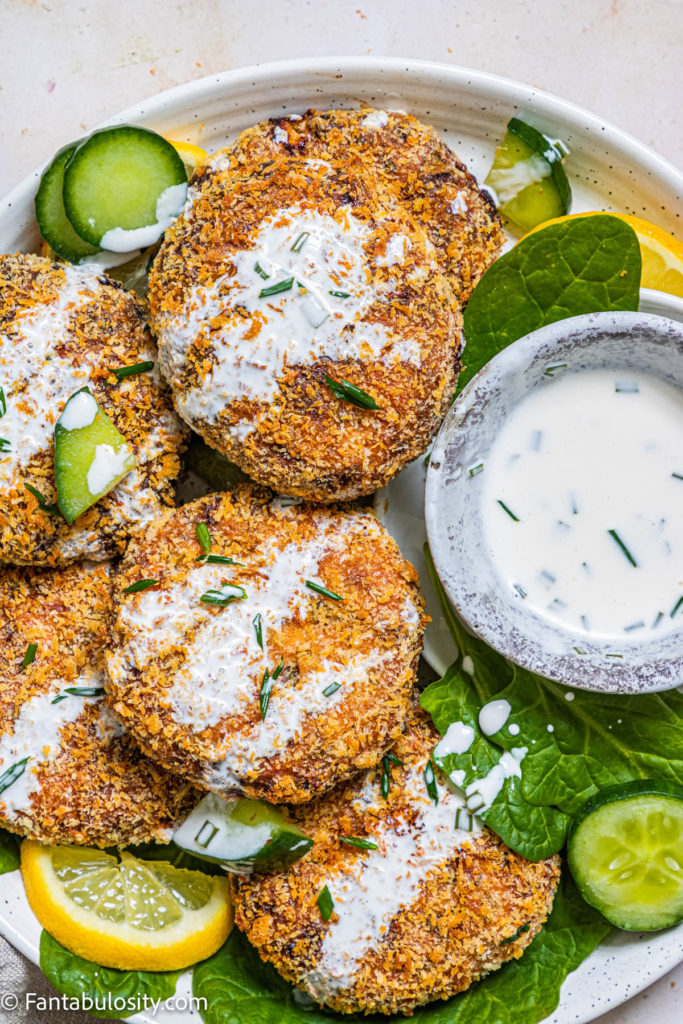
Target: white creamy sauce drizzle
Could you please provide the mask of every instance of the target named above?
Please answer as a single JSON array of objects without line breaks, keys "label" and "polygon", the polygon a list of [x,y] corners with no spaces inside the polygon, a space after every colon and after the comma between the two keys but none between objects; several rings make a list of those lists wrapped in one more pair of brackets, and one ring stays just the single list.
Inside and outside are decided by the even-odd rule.
[{"label": "white creamy sauce drizzle", "polygon": [[[476,779],[465,788],[466,801],[467,807],[472,813],[482,813],[489,809],[502,789],[506,779],[514,776],[522,778],[521,762],[528,751],[528,747],[519,747],[502,753],[501,757],[497,764],[493,766],[486,776]],[[451,780],[455,782],[454,775],[457,773],[451,773]],[[465,778],[460,775],[461,780],[460,785]]]},{"label": "white creamy sauce drizzle", "polygon": [[[221,277],[210,286],[197,286],[188,297],[183,315],[170,321],[162,330],[160,357],[169,380],[177,379],[185,364],[185,354],[196,341],[210,334],[215,363],[200,387],[185,391],[180,400],[180,413],[191,422],[197,418],[213,421],[228,403],[243,398],[265,403],[272,401],[278,391],[278,381],[287,366],[307,365],[322,359],[378,360],[390,364],[400,360],[420,364],[420,345],[412,338],[398,337],[380,325],[363,320],[386,286],[373,285],[365,249],[370,235],[369,228],[344,207],[334,217],[294,205],[273,215],[263,222],[251,249],[237,252],[233,258],[236,274]],[[404,257],[409,241],[400,235],[390,241],[382,261],[391,265]],[[261,298],[261,291],[294,278],[288,290]]]},{"label": "white creamy sauce drizzle", "polygon": [[[544,157],[538,154],[532,154],[530,157],[507,168],[497,168],[489,171],[487,183],[493,188],[500,203],[505,203],[515,198],[521,190],[530,185],[535,184],[548,177],[548,162]],[[554,152],[551,158],[556,159]]]},{"label": "white creamy sauce drizzle", "polygon": [[[338,919],[330,922],[316,966],[303,977],[302,984],[312,995],[321,1000],[350,986],[363,957],[381,942],[397,912],[414,904],[418,896],[421,884],[433,870],[452,858],[455,850],[468,843],[484,827],[476,817],[472,819],[472,831],[455,828],[457,812],[466,808],[463,796],[436,781],[439,799],[436,806],[428,795],[423,775],[424,765],[411,769],[401,787],[407,803],[419,814],[412,824],[397,814],[388,819],[380,819],[370,839],[378,845],[379,850],[369,850],[350,860],[344,871],[330,878],[327,883]],[[367,781],[354,804],[361,809],[371,805],[381,811],[378,784],[375,779],[374,793],[369,793]]]},{"label": "white creamy sauce drizzle", "polygon": [[30,811],[31,804],[30,797],[40,789],[40,776],[36,770],[56,760],[61,748],[62,730],[80,716],[86,704],[94,700],[101,701],[101,697],[92,698],[70,695],[55,704],[51,703],[65,687],[102,686],[102,674],[94,669],[85,669],[77,679],[56,684],[48,693],[36,695],[24,703],[14,723],[12,732],[0,735],[0,775],[25,758],[29,759],[22,774],[0,795],[0,806],[4,805],[3,815],[9,818],[16,813]]},{"label": "white creamy sauce drizzle", "polygon": [[[263,545],[259,561],[264,563],[262,577],[245,582],[246,598],[235,600],[216,615],[199,598],[209,590],[219,590],[234,574],[230,566],[204,564],[192,569],[183,582],[166,590],[142,592],[121,609],[121,621],[133,635],[125,659],[112,658],[109,665],[112,675],[126,671],[126,658],[140,671],[175,644],[183,644],[188,654],[164,696],[176,722],[198,731],[217,724],[225,717],[253,711],[266,668],[271,675],[278,665],[270,646],[268,636],[279,632],[284,622],[297,615],[304,618],[310,601],[319,599],[305,584],[306,579],[317,581],[320,562],[328,554],[346,548],[358,532],[375,533],[381,528],[369,517],[363,517],[350,525],[333,522],[313,542],[292,543],[280,548],[270,541]],[[299,680],[287,679],[287,664],[274,683],[265,720],[229,737],[215,753],[216,765],[207,771],[206,782],[239,789],[238,776],[259,758],[275,755],[299,734],[307,717],[327,712],[389,655],[365,655],[351,651],[334,661],[321,660],[301,668]],[[409,628],[416,625],[415,609],[411,606],[400,613]],[[260,614],[263,648],[259,647],[254,620]],[[333,683],[342,684],[333,694],[323,693]]]},{"label": "white creamy sauce drizzle", "polygon": [[155,243],[173,222],[183,209],[187,195],[187,183],[181,183],[169,187],[161,193],[157,200],[155,209],[156,223],[135,229],[113,228],[104,233],[100,241],[101,247],[112,252],[130,254],[136,249],[143,249]]},{"label": "white creamy sauce drizzle", "polygon": [[101,286],[94,274],[75,267],[64,265],[65,281],[54,302],[34,305],[24,313],[15,317],[12,323],[17,332],[11,336],[0,331],[0,383],[5,395],[7,407],[5,415],[0,419],[0,435],[8,441],[8,452],[0,454],[0,483],[9,483],[34,454],[48,447],[51,441],[55,423],[66,400],[88,382],[88,367],[74,365],[74,361],[60,357],[56,349],[66,340],[73,315],[83,306],[95,300]]},{"label": "white creamy sauce drizzle", "polygon": [[459,721],[450,724],[446,732],[434,749],[434,755],[439,758],[447,756],[450,754],[462,754],[467,752],[470,748],[475,738],[475,728]]},{"label": "white creamy sauce drizzle", "polygon": [[[584,634],[637,639],[681,628],[683,607],[677,603],[683,594],[683,394],[661,379],[628,371],[592,370],[565,374],[534,390],[509,416],[493,445],[482,472],[481,507],[489,555],[506,584],[538,614]],[[516,522],[500,503],[518,518]]]},{"label": "white creamy sauce drizzle", "polygon": [[466,202],[464,192],[458,192],[454,198],[449,204],[449,211],[455,216],[463,215],[468,213],[468,207]]},{"label": "white creamy sauce drizzle", "polygon": [[94,496],[105,491],[117,477],[133,466],[134,456],[131,448],[126,443],[116,450],[113,446],[105,443],[96,446],[94,456],[87,473],[86,482],[90,494]]},{"label": "white creamy sauce drizzle", "polygon": [[510,715],[511,709],[510,703],[504,699],[496,699],[482,706],[479,712],[478,720],[480,729],[485,735],[490,736],[502,729]]},{"label": "white creamy sauce drizzle", "polygon": [[83,428],[92,424],[97,414],[98,408],[96,401],[90,392],[84,390],[77,393],[68,401],[59,419],[60,425],[63,429],[69,431]]},{"label": "white creamy sauce drizzle", "polygon": [[387,111],[376,110],[362,118],[361,125],[364,129],[375,130],[387,126],[389,119]]}]

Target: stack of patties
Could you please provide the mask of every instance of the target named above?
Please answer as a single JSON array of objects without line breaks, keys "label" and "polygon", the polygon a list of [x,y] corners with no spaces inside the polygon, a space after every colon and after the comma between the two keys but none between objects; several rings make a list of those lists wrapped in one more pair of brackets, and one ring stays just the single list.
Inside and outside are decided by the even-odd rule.
[{"label": "stack of patties", "polygon": [[[187,431],[172,410],[164,384],[156,372],[132,375],[119,382],[112,370],[156,359],[140,302],[98,273],[19,254],[0,258],[0,562],[0,633],[4,658],[0,672],[0,823],[21,835],[53,843],[108,845],[170,840],[174,828],[198,799],[190,784],[147,759],[104,701],[104,655],[111,611],[112,576],[109,562],[75,564],[78,558],[102,560],[122,552],[133,530],[169,504]],[[54,425],[71,394],[86,386],[125,437],[136,455],[136,468],[71,526],[58,511],[54,465]]]},{"label": "stack of patties", "polygon": [[[159,364],[139,301],[94,272],[19,256],[0,259],[0,435],[0,591],[5,667],[0,676],[0,821],[20,834],[54,843],[105,845],[168,839],[204,790],[279,803],[315,842],[307,854],[287,869],[233,880],[236,920],[264,959],[315,999],[343,1011],[405,1012],[434,998],[446,998],[524,949],[548,914],[559,875],[556,858],[529,865],[468,814],[462,795],[434,772],[429,758],[437,737],[416,704],[415,681],[426,616],[415,572],[368,508],[337,503],[372,493],[428,447],[451,401],[459,367],[463,303],[503,242],[496,214],[467,171],[435,133],[408,116],[364,109],[276,120],[249,130],[196,171],[185,210],[167,233],[150,275],[151,328],[159,343]],[[70,526],[59,513],[54,472],[53,426],[69,398],[85,385],[133,450],[137,466]],[[173,508],[172,488],[187,430],[170,407],[170,397],[182,419],[256,481]]]}]

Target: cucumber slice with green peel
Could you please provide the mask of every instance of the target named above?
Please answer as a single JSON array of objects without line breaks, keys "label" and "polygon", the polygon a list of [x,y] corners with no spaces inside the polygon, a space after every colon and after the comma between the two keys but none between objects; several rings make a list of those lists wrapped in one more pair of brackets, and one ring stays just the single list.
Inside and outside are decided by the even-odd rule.
[{"label": "cucumber slice with green peel", "polygon": [[558,140],[551,140],[532,126],[517,118],[509,120],[503,141],[496,151],[493,163],[484,183],[491,186],[497,195],[499,211],[526,231],[549,219],[567,214],[571,207],[571,188],[562,164],[563,158],[568,155],[568,149]]},{"label": "cucumber slice with green peel", "polygon": [[650,780],[640,780],[605,788],[590,799],[572,824],[568,838],[568,857],[570,869],[585,900],[599,910],[611,923],[624,930],[645,931],[664,929],[683,920],[683,787],[673,783]]},{"label": "cucumber slice with green peel", "polygon": [[78,143],[72,143],[59,150],[52,162],[43,173],[34,202],[36,218],[41,235],[57,256],[71,263],[77,263],[98,252],[98,248],[90,244],[79,236],[68,219],[64,208],[63,193],[64,170],[68,161],[78,147]]},{"label": "cucumber slice with green peel", "polygon": [[246,874],[282,870],[305,855],[313,845],[313,840],[285,818],[279,809],[262,801],[243,798],[226,801],[214,793],[206,795],[173,835],[175,845],[203,859],[219,864],[231,873]]},{"label": "cucumber slice with green peel", "polygon": [[138,127],[125,125],[97,130],[78,146],[66,164],[64,172],[63,197],[66,214],[78,235],[93,245],[116,252],[129,252],[146,247],[156,242],[184,206],[187,190],[187,177],[183,161],[173,146],[157,133]]},{"label": "cucumber slice with green peel", "polygon": [[70,397],[55,426],[55,471],[59,507],[69,524],[111,490],[137,464],[133,450],[98,404],[88,388],[84,387]]}]

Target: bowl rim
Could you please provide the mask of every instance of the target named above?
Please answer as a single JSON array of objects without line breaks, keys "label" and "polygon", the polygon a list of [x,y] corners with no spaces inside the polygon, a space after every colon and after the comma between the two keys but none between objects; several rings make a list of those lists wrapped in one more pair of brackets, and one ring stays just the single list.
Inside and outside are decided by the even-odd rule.
[{"label": "bowl rim", "polygon": [[[433,562],[450,602],[466,627],[509,661],[562,685],[606,693],[644,693],[672,689],[683,683],[683,645],[676,642],[683,632],[683,625],[666,636],[678,650],[629,661],[628,654],[643,650],[637,640],[620,646],[626,653],[622,660],[606,663],[604,650],[615,646],[613,640],[591,642],[596,652],[572,657],[546,646],[511,623],[502,623],[497,612],[514,604],[494,570],[494,606],[490,604],[491,593],[477,587],[478,581],[457,572],[460,536],[449,546],[443,511],[449,486],[459,486],[452,472],[452,461],[461,431],[467,431],[472,414],[509,379],[530,367],[549,344],[569,345],[582,338],[588,346],[600,345],[605,338],[644,328],[653,338],[675,340],[674,360],[679,353],[681,360],[669,382],[683,388],[683,324],[665,317],[633,311],[609,311],[581,315],[554,322],[516,340],[490,360],[468,384],[449,411],[434,444],[428,465],[425,493],[425,523]],[[518,624],[526,618],[542,628],[533,631],[542,636],[544,619],[532,612],[520,612],[519,602],[514,606]],[[555,634],[578,641],[584,638],[559,624],[553,624]],[[631,356],[623,361],[630,366],[639,362]],[[644,364],[641,371],[653,373],[652,365]],[[535,385],[531,385],[519,400],[523,400]]]}]

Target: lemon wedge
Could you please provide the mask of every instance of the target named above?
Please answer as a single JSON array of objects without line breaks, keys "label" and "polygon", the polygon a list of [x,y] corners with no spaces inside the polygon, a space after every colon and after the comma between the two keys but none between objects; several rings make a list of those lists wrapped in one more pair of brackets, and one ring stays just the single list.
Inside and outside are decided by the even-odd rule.
[{"label": "lemon wedge", "polygon": [[578,213],[552,219],[539,224],[530,234],[553,224],[580,217],[593,216],[602,212],[606,212],[630,225],[637,235],[641,250],[642,266],[641,286],[666,292],[683,298],[683,243],[668,232],[654,224],[635,216],[607,211],[592,211],[585,213]]},{"label": "lemon wedge", "polygon": [[102,966],[128,970],[179,970],[206,958],[218,950],[231,931],[233,920],[227,878],[176,868],[168,862],[141,860],[122,850],[120,859],[97,849],[65,846],[48,846],[26,839],[21,846],[21,869],[29,904],[46,931],[72,952]]},{"label": "lemon wedge", "polygon": [[192,174],[198,165],[203,163],[206,159],[207,153],[204,149],[196,145],[168,138],[166,139],[176,150],[180,156],[188,172]]}]

